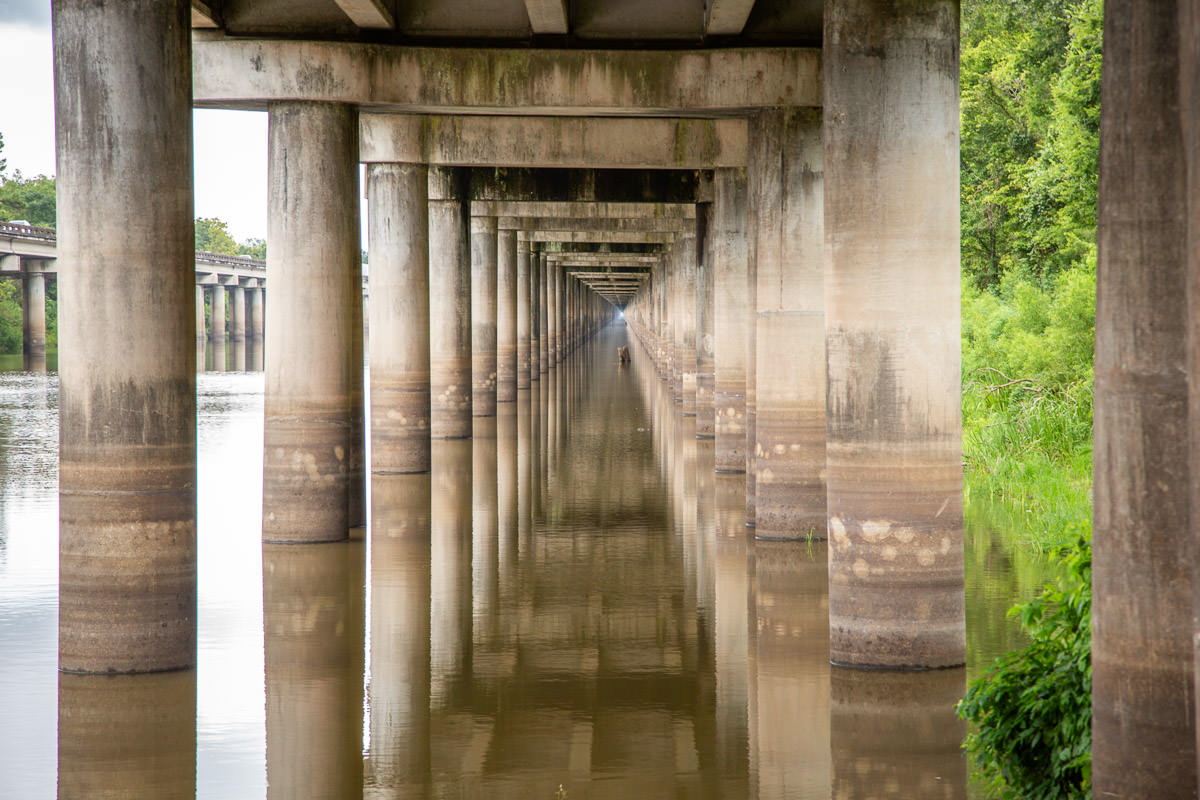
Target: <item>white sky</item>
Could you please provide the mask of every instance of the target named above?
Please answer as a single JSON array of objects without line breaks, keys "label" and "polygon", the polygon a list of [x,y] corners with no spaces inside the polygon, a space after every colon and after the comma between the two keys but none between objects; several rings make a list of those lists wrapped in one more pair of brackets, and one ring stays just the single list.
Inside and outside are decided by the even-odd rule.
[{"label": "white sky", "polygon": [[[52,44],[50,33],[50,0],[0,0],[0,131],[5,141],[0,157],[7,160],[7,173],[11,176],[18,169],[25,177],[55,174]],[[240,242],[250,238],[266,239],[267,125],[266,113],[211,110],[194,111],[195,216],[225,219],[234,238]],[[362,212],[365,250],[365,207]]]}]

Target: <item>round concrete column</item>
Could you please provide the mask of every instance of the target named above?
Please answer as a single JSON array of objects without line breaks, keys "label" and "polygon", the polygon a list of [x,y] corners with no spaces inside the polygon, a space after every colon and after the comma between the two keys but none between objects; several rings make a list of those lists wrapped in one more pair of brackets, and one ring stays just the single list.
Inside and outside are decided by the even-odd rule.
[{"label": "round concrete column", "polygon": [[539,299],[540,265],[541,254],[531,248],[529,260],[530,265],[529,272],[530,283],[529,292],[530,332],[530,380],[531,384],[540,380],[540,355],[541,339]]},{"label": "round concrete column", "polygon": [[247,322],[248,327],[247,336],[254,339],[262,339],[264,335],[264,305],[263,301],[264,289],[260,286],[246,288]]},{"label": "round concrete column", "polygon": [[263,517],[263,541],[302,542],[344,540],[362,512],[352,508],[358,493],[352,493],[354,437],[355,397],[361,402],[362,360],[355,352],[355,340],[361,342],[361,293],[357,113],[352,107],[338,104],[289,102],[273,104],[269,110],[268,280],[272,288],[273,310],[266,322]]},{"label": "round concrete column", "polygon": [[678,369],[680,377],[680,396],[683,415],[696,416],[696,379],[697,357],[696,330],[696,284],[697,256],[695,235],[684,235],[677,242],[677,265],[679,324],[676,335]]},{"label": "round concrete column", "polygon": [[198,284],[195,288],[195,311],[196,339],[203,347],[203,342],[206,338],[205,287]]},{"label": "round concrete column", "polygon": [[230,311],[229,340],[236,342],[244,341],[246,334],[246,310],[245,293],[244,288],[236,284],[229,287]]},{"label": "round concrete column", "polygon": [[697,212],[700,216],[698,227],[701,235],[696,277],[696,411],[697,415],[696,434],[698,438],[709,439],[715,438],[715,377],[714,324],[714,276],[711,222],[712,216],[712,203],[697,205]]},{"label": "round concrete column", "polygon": [[372,473],[421,473],[430,470],[430,403],[429,237],[428,168],[423,164],[375,163],[367,167],[370,274],[370,369]]},{"label": "round concrete column", "polygon": [[472,396],[471,385],[471,270],[464,175],[454,168],[429,167],[429,269],[430,291],[430,348],[432,437],[436,439],[470,438],[471,433]]},{"label": "round concrete column", "polygon": [[490,217],[471,217],[471,261],[472,379],[473,391],[472,414],[479,417],[494,416],[496,412],[497,390],[497,219]]},{"label": "round concrete column", "polygon": [[210,315],[209,336],[210,340],[215,342],[219,341],[223,343],[227,337],[226,291],[224,286],[218,283],[210,286]]},{"label": "round concrete column", "polygon": [[26,368],[31,368],[39,362],[44,367],[46,352],[46,322],[45,279],[41,260],[22,263],[23,339],[23,352]]},{"label": "round concrete column", "polygon": [[764,163],[766,148],[763,139],[764,128],[757,115],[749,120],[748,147],[746,239],[746,295],[745,410],[745,426],[746,524],[753,528],[756,522],[756,482],[757,474],[755,452],[756,440],[757,292],[757,211],[768,166]]},{"label": "round concrete column", "polygon": [[561,363],[566,353],[564,284],[564,267],[556,265],[552,274],[554,285],[554,326],[556,349],[556,364]]},{"label": "round concrete column", "polygon": [[757,288],[756,356],[755,533],[759,539],[826,539],[825,438],[825,330],[823,272],[823,197],[821,116],[818,111],[793,109],[761,113],[751,124],[760,125],[764,168],[758,187],[756,244]]},{"label": "round concrete column", "polygon": [[546,289],[547,350],[548,367],[552,368],[558,365],[560,359],[559,344],[557,296],[557,275],[561,269],[555,261],[547,259],[545,277]]},{"label": "round concrete column", "polygon": [[549,268],[547,256],[544,252],[538,254],[537,283],[538,298],[537,299],[539,343],[539,373],[546,373],[550,365],[549,341],[551,335],[549,327],[548,300],[547,284],[549,277]]},{"label": "round concrete column", "polygon": [[746,245],[745,234],[746,188],[745,169],[717,169],[713,179],[713,291],[722,301],[713,303],[713,367],[716,374],[713,402],[716,421],[715,469],[720,473],[744,473],[746,466],[746,371]]},{"label": "round concrete column", "polygon": [[497,402],[511,402],[516,400],[517,360],[516,344],[517,336],[517,231],[508,229],[498,231],[497,250]]},{"label": "round concrete column", "polygon": [[525,389],[530,387],[530,352],[531,330],[530,297],[530,263],[531,259],[529,241],[518,238],[517,246],[516,339],[516,385],[518,389]]},{"label": "round concrete column", "polygon": [[59,667],[67,672],[142,672],[193,667],[196,647],[196,452],[194,268],[192,192],[190,11],[187,3],[109,4],[64,0],[55,4],[53,20],[58,188],[58,257],[69,266],[60,279]]},{"label": "round concrete column", "polygon": [[916,6],[892,7],[870,0],[839,0],[825,4],[824,124],[826,281],[828,383],[827,463],[830,576],[831,659],[837,664],[899,668],[947,667],[965,663],[965,639],[961,469],[958,133],[958,3],[954,0],[929,0]]}]

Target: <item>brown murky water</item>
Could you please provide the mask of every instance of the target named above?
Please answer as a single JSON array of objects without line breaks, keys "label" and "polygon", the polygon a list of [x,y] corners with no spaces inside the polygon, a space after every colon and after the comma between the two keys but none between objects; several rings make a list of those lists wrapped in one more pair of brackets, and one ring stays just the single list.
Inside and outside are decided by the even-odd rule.
[{"label": "brown murky water", "polygon": [[[209,798],[954,798],[967,796],[967,769],[959,747],[964,730],[952,712],[968,674],[963,670],[901,675],[829,667],[825,544],[757,543],[743,523],[743,477],[713,474],[713,441],[698,440],[635,344],[632,365],[618,367],[614,349],[628,340],[621,324],[609,328],[493,419],[477,420],[473,440],[437,442],[429,476],[378,476],[371,482],[371,525],[366,536],[343,544],[263,547],[260,542],[262,379],[256,354],[226,352],[223,371],[199,375],[200,631],[198,668],[191,673],[130,677],[60,676],[56,670],[56,377],[0,372],[0,798],[98,797]],[[971,674],[1017,641],[1003,611],[1034,590],[1042,574],[1013,555],[1000,533],[968,529],[968,629]]]}]

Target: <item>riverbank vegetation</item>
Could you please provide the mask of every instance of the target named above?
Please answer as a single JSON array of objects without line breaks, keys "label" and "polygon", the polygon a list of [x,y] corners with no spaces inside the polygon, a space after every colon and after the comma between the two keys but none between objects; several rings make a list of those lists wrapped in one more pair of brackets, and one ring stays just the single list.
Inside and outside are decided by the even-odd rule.
[{"label": "riverbank vegetation", "polygon": [[1067,577],[1015,610],[1030,644],[1001,658],[972,684],[958,710],[973,726],[966,745],[984,782],[994,795],[1005,797],[1070,798],[1090,796],[1090,547],[1096,200],[1102,16],[1102,0],[965,0],[962,7],[962,330],[965,487],[970,514],[1015,533],[1017,542],[1060,564]]}]

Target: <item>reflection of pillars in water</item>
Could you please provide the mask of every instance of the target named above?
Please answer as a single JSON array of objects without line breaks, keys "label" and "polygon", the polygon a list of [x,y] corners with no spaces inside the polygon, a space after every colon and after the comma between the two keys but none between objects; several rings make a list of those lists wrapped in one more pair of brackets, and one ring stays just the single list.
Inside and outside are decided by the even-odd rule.
[{"label": "reflection of pillars in water", "polygon": [[82,800],[99,797],[117,800],[150,797],[166,800],[192,800],[196,790],[196,672],[192,670],[165,673],[115,676],[59,673],[58,714],[58,797],[62,800]]},{"label": "reflection of pillars in water", "polygon": [[[530,487],[531,533],[536,527],[537,521],[542,517],[543,465],[541,445],[543,429],[541,411],[543,407],[541,381],[539,376],[532,385],[530,391]],[[537,375],[536,371],[531,369],[531,375]]]},{"label": "reflection of pillars in water", "polygon": [[495,416],[475,418],[473,426],[472,487],[472,566],[474,633],[476,637],[489,636],[494,633],[498,606],[498,531],[497,436],[498,424]]},{"label": "reflection of pillars in water", "polygon": [[264,351],[263,342],[261,338],[255,338],[251,337],[246,340],[245,347],[246,352],[245,365],[245,370],[253,372],[259,372],[263,371],[264,365],[263,361]]},{"label": "reflection of pillars in water", "polygon": [[[548,492],[557,482],[559,461],[558,454],[558,423],[557,406],[561,383],[558,371],[551,367],[544,382],[545,388],[544,418],[545,422],[545,472],[545,484]],[[547,353],[553,353],[553,349],[549,348]],[[552,504],[552,496],[547,500]]]},{"label": "reflection of pillars in water", "polygon": [[[519,488],[517,403],[507,403],[497,406],[497,486],[498,542],[497,565],[499,576],[499,600],[502,608],[514,609],[518,592],[517,580],[519,509]],[[508,620],[502,620],[502,624],[507,624]]]},{"label": "reflection of pillars in water", "polygon": [[430,561],[431,477],[427,474],[372,475],[371,524],[371,673],[369,689],[370,748],[366,761],[365,790],[369,798],[427,797],[431,783],[430,720]]},{"label": "reflection of pillars in water", "polygon": [[716,474],[714,478],[715,554],[714,575],[716,706],[716,732],[720,772],[728,780],[745,781],[748,771],[748,695],[747,676],[748,642],[751,623],[748,571],[748,533],[744,524],[744,478],[740,475]]},{"label": "reflection of pillars in water", "polygon": [[697,435],[694,469],[697,540],[697,579],[696,598],[697,606],[711,633],[715,617],[714,599],[715,595],[714,585],[715,577],[714,567],[716,526],[714,512],[714,484],[715,476],[713,468],[714,442],[711,438],[702,439]]},{"label": "reflection of pillars in water", "polygon": [[231,340],[228,345],[229,365],[229,371],[242,372],[246,371],[247,365],[247,344],[244,338],[241,340]]},{"label": "reflection of pillars in water", "polygon": [[953,709],[965,690],[964,669],[898,672],[833,668],[831,686],[832,797],[836,800],[895,798],[961,798],[967,795],[967,763],[960,747],[966,728]]},{"label": "reflection of pillars in water", "polygon": [[227,372],[227,354],[226,343],[224,339],[217,341],[210,340],[205,361],[207,370],[211,372]]},{"label": "reflection of pillars in water", "polygon": [[533,476],[531,450],[531,403],[528,389],[520,389],[517,395],[517,486],[518,504],[517,527],[518,554],[522,559],[527,558],[531,551]]},{"label": "reflection of pillars in water", "polygon": [[472,635],[472,443],[470,439],[434,440],[432,445],[431,624],[431,702],[437,705],[448,700],[454,680],[469,670]]},{"label": "reflection of pillars in water", "polygon": [[[699,576],[700,570],[697,561],[699,546],[697,524],[695,417],[676,414],[674,418],[673,433],[675,479],[672,495],[675,506],[675,526],[680,539],[684,561],[685,575]],[[692,609],[696,600],[696,587],[690,580],[685,583],[685,607]]]},{"label": "reflection of pillars in water", "polygon": [[337,543],[263,546],[264,645],[266,682],[266,725],[268,798],[353,798],[362,796],[363,582],[364,547],[361,539]]},{"label": "reflection of pillars in water", "polygon": [[758,542],[754,545],[757,582],[756,683],[758,763],[757,783],[759,800],[782,798],[827,798],[829,781],[829,682],[827,553],[823,543]]}]

